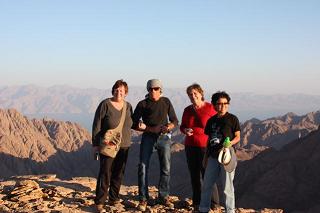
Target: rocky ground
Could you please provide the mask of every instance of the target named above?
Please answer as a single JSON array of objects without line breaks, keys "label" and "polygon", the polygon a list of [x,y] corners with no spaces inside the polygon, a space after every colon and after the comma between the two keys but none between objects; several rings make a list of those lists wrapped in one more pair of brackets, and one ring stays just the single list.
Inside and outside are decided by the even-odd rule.
[{"label": "rocky ground", "polygon": [[[95,212],[95,209],[93,200],[96,181],[94,178],[84,177],[79,177],[68,180],[61,180],[55,177],[57,175],[38,175],[36,176],[17,176],[4,180],[0,180],[0,212],[8,213],[15,212],[37,212],[41,213],[52,212],[60,213],[77,212]],[[138,204],[137,195],[137,186],[121,186],[121,202],[115,206],[110,206],[106,203],[106,212],[139,212],[136,208]],[[191,199],[181,200],[177,197],[173,196],[170,197],[171,201],[175,204],[175,208],[169,209],[164,206],[153,204],[152,203],[156,199],[157,189],[156,187],[150,187],[151,194],[151,204],[147,208],[146,212],[192,212]],[[263,209],[259,210],[238,208],[237,213],[253,213],[257,212],[270,213],[282,213],[283,211],[279,209]],[[212,211],[213,212],[223,212],[223,209]]]}]

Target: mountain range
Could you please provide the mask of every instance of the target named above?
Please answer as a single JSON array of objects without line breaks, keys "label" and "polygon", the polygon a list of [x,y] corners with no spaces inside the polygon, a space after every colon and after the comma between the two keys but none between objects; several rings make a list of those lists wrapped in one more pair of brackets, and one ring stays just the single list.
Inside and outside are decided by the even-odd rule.
[{"label": "mountain range", "polygon": [[246,148],[253,144],[257,145],[262,146],[272,147],[278,149],[295,139],[303,137],[312,131],[317,130],[319,126],[320,122],[320,111],[315,112],[311,112],[301,116],[297,115],[293,113],[288,113],[282,116],[275,117],[264,120],[252,119],[245,122],[241,125],[241,139],[240,146]]},{"label": "mountain range", "polygon": [[53,173],[57,174],[59,177],[68,178],[82,174],[86,176],[92,176],[96,171],[98,164],[88,164],[92,160],[91,149],[91,136],[88,131],[76,123],[57,121],[50,119],[29,119],[13,109],[5,110],[0,109],[0,177],[8,177],[14,175]]},{"label": "mountain range", "polygon": [[[0,86],[0,107],[5,109],[14,108],[26,115],[32,118],[39,118],[48,117],[66,121],[74,121],[89,129],[91,128],[94,113],[100,101],[107,97],[111,97],[111,89],[112,85],[108,85],[105,89],[89,88],[85,89],[72,87],[64,85],[60,85],[48,87],[42,87],[34,85],[25,85],[23,86]],[[297,114],[305,114],[305,113],[319,110],[320,102],[320,96],[315,95],[297,94],[284,94],[266,95],[250,93],[243,93],[231,92],[231,100],[230,111],[238,116],[241,122],[254,118],[263,119],[282,115],[288,112],[293,112]],[[183,109],[190,104],[188,96],[186,95],[185,88],[164,88],[163,91],[165,96],[169,97],[173,104],[180,121]],[[145,87],[131,87],[129,84],[129,91],[127,99],[134,108],[139,100],[143,99],[147,92]],[[211,96],[215,91],[205,91],[206,100],[210,101]]]},{"label": "mountain range", "polygon": [[[251,120],[251,125],[244,126],[249,136],[246,137],[247,143],[237,148],[237,155],[239,159],[239,165],[236,172],[235,184],[236,188],[237,206],[257,209],[266,207],[284,209],[289,212],[317,212],[318,208],[317,202],[320,198],[318,193],[319,185],[318,176],[320,175],[317,163],[319,161],[320,133],[318,129],[319,123],[319,112],[314,112],[301,117],[290,113],[279,117],[267,119],[265,121]],[[98,169],[98,161],[94,161],[91,151],[91,137],[89,132],[77,123],[58,121],[49,118],[37,119],[29,119],[18,111],[13,109],[0,109],[0,178],[8,178],[14,175],[55,174],[60,178],[68,179],[78,176],[96,177]],[[175,143],[172,149],[172,170],[171,186],[172,194],[182,198],[191,196],[190,181],[182,142],[183,136],[175,132],[174,137]],[[130,186],[137,184],[137,170],[139,147],[139,134],[135,134],[130,151],[125,175],[124,184]],[[158,166],[157,155],[152,155],[149,179],[151,185],[157,185],[158,179]],[[286,134],[291,135],[292,128],[296,128],[297,124],[300,131],[305,131],[305,135],[297,136],[291,141],[285,137]],[[281,144],[274,149],[272,143],[263,143],[274,136],[269,132],[284,136],[276,142]],[[258,128],[251,128],[260,124],[264,129],[265,133],[256,133]],[[279,127],[272,125],[265,126],[266,123],[279,124],[287,131],[278,131]],[[250,138],[250,134],[255,136]]]},{"label": "mountain range", "polygon": [[312,132],[283,146],[280,150],[268,149],[258,155],[254,158],[250,160],[242,162],[238,167],[235,179],[235,186],[237,198],[237,202],[240,206],[245,207],[257,208],[262,206],[269,208],[272,206],[276,206],[286,210],[286,212],[320,212],[320,183],[319,179],[320,173],[320,167],[317,165],[320,160],[320,129]]}]

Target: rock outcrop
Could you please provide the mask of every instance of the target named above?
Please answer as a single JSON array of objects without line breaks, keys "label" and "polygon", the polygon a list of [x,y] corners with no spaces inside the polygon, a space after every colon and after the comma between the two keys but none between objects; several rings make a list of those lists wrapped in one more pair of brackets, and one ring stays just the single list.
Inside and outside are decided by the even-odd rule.
[{"label": "rock outcrop", "polygon": [[266,207],[271,208],[275,207],[284,209],[287,212],[320,212],[319,204],[320,198],[320,183],[319,179],[320,175],[320,168],[317,163],[320,162],[320,130],[316,130],[304,137],[296,140],[288,144],[278,151],[274,149],[268,149],[261,153],[251,160],[243,162],[239,165],[236,172],[235,183],[236,194],[238,205],[245,207],[257,208],[262,207]]},{"label": "rock outcrop", "polygon": [[[93,161],[91,152],[90,135],[88,131],[75,123],[57,121],[50,119],[28,119],[15,110],[0,110],[0,178],[9,179],[12,175],[16,177],[5,184],[13,183],[10,187],[1,187],[0,204],[7,202],[13,202],[3,206],[17,212],[21,206],[26,207],[35,200],[49,199],[46,194],[51,195],[61,194],[57,188],[53,190],[45,188],[42,182],[52,179],[59,182],[63,182],[64,186],[68,183],[51,176],[42,176],[42,174],[54,174],[61,179],[69,179],[80,176],[96,177],[99,165],[99,161]],[[259,209],[266,207],[275,209],[280,208],[287,210],[311,211],[318,208],[315,200],[320,200],[318,190],[320,186],[317,180],[320,175],[317,164],[319,160],[319,131],[301,137],[285,146],[279,151],[269,148],[252,144],[246,148],[240,147],[236,152],[240,160],[235,179],[237,205],[241,207]],[[172,147],[171,184],[172,199],[179,197],[182,201],[177,202],[177,206],[182,205],[184,199],[191,196],[190,177],[187,167],[183,145],[178,143]],[[134,143],[131,147],[123,184],[133,186],[137,184],[137,171],[139,147],[139,143]],[[157,156],[155,153],[151,159],[149,175],[149,184],[153,186],[158,184],[159,172]],[[74,208],[73,197],[56,198],[60,208]],[[28,181],[16,183],[16,179],[21,178],[16,175],[37,175],[42,181],[36,181],[37,184]],[[128,198],[123,199],[126,212],[136,201],[131,193],[132,202],[127,203]],[[309,115],[304,120],[313,123],[318,122],[317,117]],[[89,204],[80,209],[79,205],[75,208],[80,211],[91,208]],[[182,140],[178,133],[174,133],[174,140]],[[283,121],[289,121],[292,115],[288,115]],[[24,200],[24,204],[17,204],[18,200]],[[70,192],[68,196],[72,196],[76,194]],[[79,203],[93,202],[88,200]],[[91,184],[96,183],[90,178]],[[187,207],[181,208],[187,211]],[[22,179],[29,179],[24,176]],[[311,129],[315,127],[311,124]],[[253,156],[257,157],[250,160]]]},{"label": "rock outcrop", "polygon": [[[79,177],[68,180],[60,180],[54,175],[40,175],[36,176],[16,176],[0,182],[0,212],[6,213],[19,212],[71,212],[96,212],[93,199],[95,195],[94,193],[96,180],[93,178],[83,177]],[[136,207],[138,206],[138,191],[137,186],[122,186],[120,192],[120,203],[113,205],[106,203],[105,208],[106,212],[114,213],[125,212],[139,212]],[[177,213],[192,212],[191,199],[180,200],[177,196],[170,196],[170,200],[174,203],[174,208],[169,208],[156,203],[157,187],[150,187],[150,200],[146,212],[154,213],[161,212],[168,212]],[[259,210],[239,208],[237,210],[238,213],[282,213],[282,209],[257,209]],[[222,207],[210,212],[221,213],[223,208]]]},{"label": "rock outcrop", "polygon": [[97,164],[92,163],[91,142],[91,136],[89,132],[78,124],[70,122],[57,121],[50,119],[29,119],[13,109],[5,110],[0,109],[0,178],[18,175],[48,173],[54,173],[64,178],[82,175],[90,176],[94,174],[97,168]]},{"label": "rock outcrop", "polygon": [[320,122],[320,111],[312,112],[302,116],[295,115],[294,113],[288,113],[283,116],[272,118],[261,121],[254,119],[247,121],[241,125],[242,132],[241,133],[241,141],[240,146],[244,148],[249,148],[253,144],[260,146],[271,147],[278,149],[292,141],[298,138],[304,137],[306,135],[310,132],[318,129]]}]

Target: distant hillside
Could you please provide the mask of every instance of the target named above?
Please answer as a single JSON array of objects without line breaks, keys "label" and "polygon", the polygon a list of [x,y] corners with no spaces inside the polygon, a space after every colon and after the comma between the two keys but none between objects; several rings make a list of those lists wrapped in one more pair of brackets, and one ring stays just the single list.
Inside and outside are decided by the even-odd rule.
[{"label": "distant hillside", "polygon": [[[244,152],[242,153],[238,153],[241,160],[250,159],[260,152],[269,147],[272,147],[278,149],[290,142],[296,139],[301,138],[305,136],[312,131],[317,130],[320,125],[320,111],[315,112],[311,112],[304,115],[299,116],[293,113],[288,113],[282,116],[275,117],[269,118],[265,120],[252,119],[245,122],[241,125],[241,138],[240,142],[237,146],[239,152]],[[178,142],[183,142],[184,135],[180,133],[181,132],[176,130],[174,140]]]},{"label": "distant hillside", "polygon": [[305,115],[299,116],[292,113],[288,113],[282,116],[267,119],[262,121],[255,119],[250,120],[245,122],[241,127],[242,131],[241,138],[241,147],[248,148],[252,144],[262,146],[273,147],[278,149],[295,139],[306,136],[310,132],[315,130],[319,128],[320,122],[320,111],[316,112],[312,112]]},{"label": "distant hillside", "polygon": [[[91,141],[91,136],[88,131],[76,123],[57,121],[48,118],[42,119],[29,119],[17,111],[13,109],[6,110],[0,109],[0,178],[5,178],[16,175],[55,174],[61,178],[71,178],[77,176],[82,176],[97,177],[99,162],[93,160]],[[172,147],[173,154],[172,159],[172,171],[171,188],[174,194],[189,196],[190,193],[185,194],[185,182],[179,180],[184,179],[189,183],[188,178],[189,178],[184,151],[184,146],[181,144],[177,144]],[[131,147],[125,175],[124,184],[129,185],[137,185],[137,168],[139,156],[139,145],[137,140]],[[157,185],[159,173],[157,156],[155,153],[152,158],[152,165],[150,168],[150,185]],[[134,131],[135,138],[140,137]],[[188,187],[187,191],[191,191]],[[182,136],[175,136],[174,138]]]},{"label": "distant hillside", "polygon": [[38,120],[34,119],[30,120],[15,110],[0,110],[0,178],[15,175],[54,173],[60,177],[65,178],[82,175],[91,176],[96,173],[98,164],[92,161],[91,146],[91,137],[88,131],[76,123],[56,121],[49,119]]},{"label": "distant hillside", "polygon": [[[25,114],[42,114],[46,113],[51,114],[90,114],[94,113],[100,101],[107,97],[111,97],[111,85],[107,88],[103,90],[93,88],[83,89],[65,86],[40,87],[32,85],[25,86],[0,87],[0,108],[14,108]],[[165,89],[165,95],[170,97],[178,105],[187,105],[189,101],[184,91],[179,89]],[[135,107],[139,100],[143,99],[148,91],[143,87],[130,87],[127,100]]]},{"label": "distant hillside", "polygon": [[[42,87],[30,85],[24,86],[0,86],[0,108],[14,108],[26,115],[37,118],[48,117],[67,121],[67,120],[80,123],[89,130],[91,129],[93,114],[100,101],[107,97],[111,96],[111,85],[103,89],[98,89],[92,88],[84,89],[61,85],[49,87]],[[299,114],[304,114],[313,111],[319,110],[320,102],[320,96],[299,94],[283,95],[278,94],[272,95],[262,95],[251,93],[231,93],[231,99],[230,111],[237,115],[242,122],[254,118],[264,119],[284,114],[288,112],[293,112]],[[184,109],[190,102],[185,92],[185,88],[164,88],[164,95],[170,98],[176,110],[179,119],[180,121]],[[129,87],[129,93],[127,99],[135,108],[138,101],[144,98],[146,91],[145,87]],[[215,91],[205,91],[206,100],[210,101],[210,97]],[[218,90],[224,88],[216,88]]]},{"label": "distant hillside", "polygon": [[237,173],[235,180],[235,186],[238,206],[254,208],[265,207],[270,208],[275,207],[284,209],[287,212],[319,212],[320,208],[319,202],[320,200],[320,183],[319,179],[320,175],[320,168],[318,164],[320,161],[320,129],[310,133],[306,136],[290,143],[285,146],[279,151],[273,149],[269,149],[261,153],[250,161],[245,161],[238,166]]},{"label": "distant hillside", "polygon": [[[285,146],[279,151],[269,148],[252,144],[250,146],[238,148],[237,155],[240,160],[235,180],[237,199],[237,206],[257,209],[266,207],[271,208],[282,208],[288,210],[304,210],[316,207],[315,200],[319,200],[319,182],[317,177],[320,175],[317,163],[320,157],[318,148],[320,135],[319,130],[302,137]],[[90,133],[76,123],[57,121],[50,119],[29,119],[13,109],[5,110],[0,109],[0,178],[5,178],[16,175],[55,174],[61,178],[69,178],[77,176],[83,176],[96,177],[99,163],[92,159]],[[183,145],[178,143],[173,146],[171,188],[172,194],[183,198],[191,196],[190,182]],[[131,147],[123,184],[130,186],[137,184],[137,170],[139,151],[138,139]],[[151,160],[149,178],[150,185],[157,185],[159,176],[157,156],[155,152]],[[304,121],[309,120],[308,124],[317,119],[317,112],[310,115],[302,116]],[[283,121],[288,121],[294,117],[292,114],[281,117]],[[182,135],[175,133],[174,140],[182,142]],[[302,199],[303,204],[299,203],[298,199]],[[260,123],[256,120],[250,122]],[[136,137],[140,137],[135,133]]]}]

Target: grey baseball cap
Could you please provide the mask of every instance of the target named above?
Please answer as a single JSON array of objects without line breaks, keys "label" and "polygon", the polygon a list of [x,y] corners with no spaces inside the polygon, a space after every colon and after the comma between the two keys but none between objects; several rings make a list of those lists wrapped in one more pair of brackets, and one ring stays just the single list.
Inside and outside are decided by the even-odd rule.
[{"label": "grey baseball cap", "polygon": [[160,80],[158,79],[150,79],[152,80],[148,80],[147,85],[147,90],[151,89],[149,88],[154,88],[159,87],[162,91],[162,84]]}]

